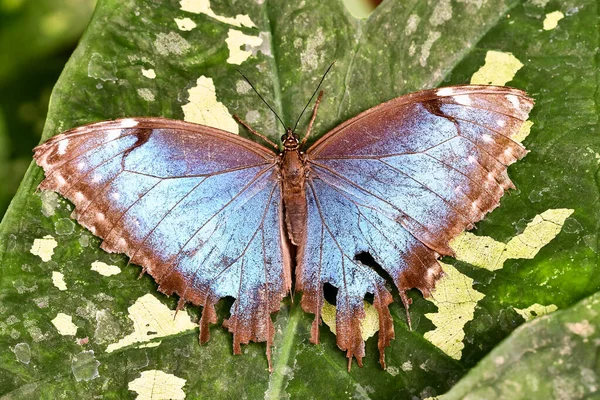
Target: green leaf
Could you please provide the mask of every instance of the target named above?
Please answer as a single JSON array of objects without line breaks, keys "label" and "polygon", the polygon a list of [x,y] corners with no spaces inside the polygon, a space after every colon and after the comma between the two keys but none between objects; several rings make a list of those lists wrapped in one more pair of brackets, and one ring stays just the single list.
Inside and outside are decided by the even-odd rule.
[{"label": "green leaf", "polygon": [[[209,345],[199,346],[196,329],[189,328],[189,319],[198,319],[198,310],[190,307],[173,321],[165,305],[173,309],[177,300],[157,294],[155,281],[146,276],[138,280],[139,266],[127,266],[124,257],[99,251],[99,240],[68,219],[72,206],[66,201],[35,190],[44,173],[32,164],[0,228],[0,301],[0,391],[13,398],[70,396],[124,398],[141,386],[177,392],[183,378],[187,398],[393,398],[426,397],[443,393],[530,315],[525,309],[536,304],[564,309],[599,290],[597,243],[600,140],[598,136],[596,98],[597,4],[584,0],[550,1],[457,0],[431,3],[415,0],[384,2],[368,20],[355,20],[339,1],[255,2],[214,1],[199,13],[182,10],[203,3],[190,0],[168,2],[100,0],[91,24],[53,91],[44,139],[83,123],[125,116],[160,116],[201,120],[224,125],[232,112],[250,121],[254,128],[276,140],[282,133],[274,117],[234,70],[241,68],[287,123],[292,124],[331,61],[337,62],[324,84],[325,95],[316,124],[315,138],[360,111],[407,92],[443,84],[466,83],[485,64],[493,80],[507,72],[509,84],[526,90],[538,101],[531,118],[533,125],[524,143],[532,152],[508,171],[518,189],[506,195],[500,207],[478,225],[477,240],[465,235],[460,260],[444,259],[451,279],[442,280],[433,302],[411,292],[413,331],[408,331],[403,310],[397,303],[391,307],[397,337],[386,352],[387,370],[379,368],[376,338],[368,339],[364,367],[347,372],[345,355],[335,346],[335,338],[326,325],[321,328],[322,344],[308,343],[311,317],[301,311],[298,300],[285,302],[277,316],[273,375],[267,372],[264,343],[245,346],[243,356],[232,356],[232,338],[219,326],[212,327]],[[71,317],[77,333],[63,337],[53,321],[60,312]],[[511,53],[524,66],[513,72],[487,52]],[[542,30],[546,14],[560,10],[565,16],[553,30]],[[211,78],[217,99],[208,105],[207,88]],[[225,318],[230,302],[223,301],[218,312]],[[91,268],[101,270],[123,271],[106,277]],[[434,314],[445,322],[436,327]],[[137,339],[147,342],[119,346]]]},{"label": "green leaf", "polygon": [[467,400],[500,398],[523,399],[578,399],[587,398],[598,393],[598,362],[597,357],[600,341],[600,293],[596,293],[572,307],[538,319],[520,327],[488,355],[445,395],[439,397],[439,400],[451,400],[456,399]]}]

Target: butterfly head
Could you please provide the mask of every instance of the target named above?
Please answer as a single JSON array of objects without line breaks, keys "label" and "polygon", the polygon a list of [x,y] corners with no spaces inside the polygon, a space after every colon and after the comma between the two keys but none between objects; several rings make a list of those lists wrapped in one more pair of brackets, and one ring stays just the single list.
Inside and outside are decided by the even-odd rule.
[{"label": "butterfly head", "polygon": [[299,148],[299,138],[297,134],[293,132],[292,128],[287,128],[285,133],[281,138],[282,143],[285,150],[291,151],[296,150]]}]

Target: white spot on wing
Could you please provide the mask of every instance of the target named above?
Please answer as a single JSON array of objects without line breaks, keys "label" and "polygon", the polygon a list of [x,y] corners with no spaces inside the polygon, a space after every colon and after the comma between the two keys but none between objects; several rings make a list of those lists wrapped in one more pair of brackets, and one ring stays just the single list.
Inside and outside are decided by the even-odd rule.
[{"label": "white spot on wing", "polygon": [[120,127],[123,128],[129,128],[137,126],[139,122],[134,119],[130,118],[128,118],[120,121]]},{"label": "white spot on wing", "polygon": [[448,96],[452,95],[454,92],[453,88],[449,87],[445,87],[438,90],[437,90],[436,94],[441,97]]},{"label": "white spot on wing", "polygon": [[[111,141],[118,138],[121,134],[121,130],[119,129],[112,129],[106,131],[107,140],[110,141]],[[137,126],[137,123],[136,124]]]},{"label": "white spot on wing", "polygon": [[520,103],[518,97],[514,95],[506,95],[506,99],[512,104],[514,108],[519,109],[520,107]]},{"label": "white spot on wing", "polygon": [[60,172],[57,172],[55,175],[56,180],[59,187],[64,185],[66,182],[66,181]]},{"label": "white spot on wing", "polygon": [[498,126],[503,127],[506,125],[506,121],[504,120],[498,120],[497,122]]},{"label": "white spot on wing", "polygon": [[69,143],[69,139],[62,139],[58,144],[58,154],[62,155],[65,154],[67,148]]},{"label": "white spot on wing", "polygon": [[486,134],[482,135],[482,140],[487,143],[488,143],[492,142],[492,138],[489,134]]},{"label": "white spot on wing", "polygon": [[456,95],[458,96],[454,96],[453,98],[457,103],[462,105],[469,106],[472,104],[472,101],[469,95]]}]

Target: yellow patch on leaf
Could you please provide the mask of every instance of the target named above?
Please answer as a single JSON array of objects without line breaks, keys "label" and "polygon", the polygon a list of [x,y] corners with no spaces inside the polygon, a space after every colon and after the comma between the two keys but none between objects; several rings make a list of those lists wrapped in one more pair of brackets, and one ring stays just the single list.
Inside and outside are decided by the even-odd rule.
[{"label": "yellow patch on leaf", "polygon": [[513,79],[518,70],[524,66],[513,54],[496,51],[488,51],[485,58],[485,63],[471,78],[471,84],[498,85],[504,85]]},{"label": "yellow patch on leaf", "polygon": [[148,370],[142,372],[140,377],[128,383],[128,389],[137,393],[136,400],[180,400],[185,399],[186,395],[182,389],[185,386],[186,380],[159,370]]},{"label": "yellow patch on leaf", "polygon": [[529,321],[537,317],[556,311],[558,308],[556,305],[552,304],[546,306],[536,303],[524,309],[513,308],[515,311],[523,317],[525,321]]},{"label": "yellow patch on leaf", "polygon": [[221,129],[237,134],[240,131],[238,125],[229,112],[226,106],[217,100],[216,93],[216,89],[212,79],[204,76],[197,79],[196,85],[188,90],[189,96],[189,102],[182,106],[185,121],[201,124]]},{"label": "yellow patch on leaf", "polygon": [[133,322],[134,332],[126,336],[117,342],[109,345],[106,350],[109,353],[124,347],[139,343],[145,343],[155,339],[174,335],[189,330],[196,329],[198,325],[192,322],[187,312],[182,310],[175,315],[175,310],[171,310],[154,296],[150,294],[146,294],[136,300],[134,304],[128,308],[129,317]]},{"label": "yellow patch on leaf", "polygon": [[465,335],[464,328],[465,324],[473,319],[476,305],[478,301],[484,298],[483,294],[473,289],[473,279],[461,273],[451,265],[441,263],[445,276],[437,282],[435,290],[429,300],[438,307],[438,312],[424,315],[438,328],[425,333],[424,337],[451,357],[460,360],[464,346],[463,341]]},{"label": "yellow patch on leaf", "polygon": [[456,253],[457,259],[478,267],[493,271],[501,268],[507,259],[533,259],[540,250],[558,235],[566,219],[573,213],[573,209],[550,209],[537,216],[530,222],[522,233],[514,237],[506,244],[485,236],[477,236],[470,232],[465,232],[452,241],[450,245]]}]

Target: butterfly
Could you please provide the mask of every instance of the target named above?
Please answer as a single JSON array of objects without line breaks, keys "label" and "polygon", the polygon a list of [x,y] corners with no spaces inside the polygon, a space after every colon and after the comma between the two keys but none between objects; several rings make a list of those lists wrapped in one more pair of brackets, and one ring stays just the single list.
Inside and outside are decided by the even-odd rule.
[{"label": "butterfly", "polygon": [[364,298],[370,292],[379,317],[378,345],[381,365],[385,368],[384,351],[394,337],[393,322],[388,307],[393,301],[384,276],[358,259],[357,255],[367,252],[394,282],[407,311],[411,301],[405,292],[415,287],[428,297],[443,274],[438,258],[454,254],[449,242],[497,206],[506,189],[514,187],[507,174],[507,166],[526,155],[527,150],[513,139],[533,107],[533,100],[522,90],[496,86],[465,85],[420,91],[382,103],[335,127],[304,151],[322,96],[318,96],[304,138],[288,127],[281,139],[282,149],[241,121],[250,131],[271,143],[273,149],[220,129],[177,120],[144,117],[98,122],[65,131],[35,148],[33,157],[46,173],[39,189],[56,191],[74,203],[73,218],[103,240],[100,248],[109,252],[124,253],[157,281],[160,292],[179,296],[178,311],[187,303],[202,307],[199,342],[209,341],[209,325],[217,323],[215,304],[226,295],[236,298],[223,325],[233,334],[233,350],[236,355],[250,341],[267,342],[266,351],[270,371],[274,332],[271,314],[279,310],[282,299],[292,292],[293,275],[303,310],[314,315],[310,342],[318,343],[325,284],[336,287],[336,344],[346,352],[349,370],[354,357],[360,367],[366,351],[359,322],[365,317]]}]

